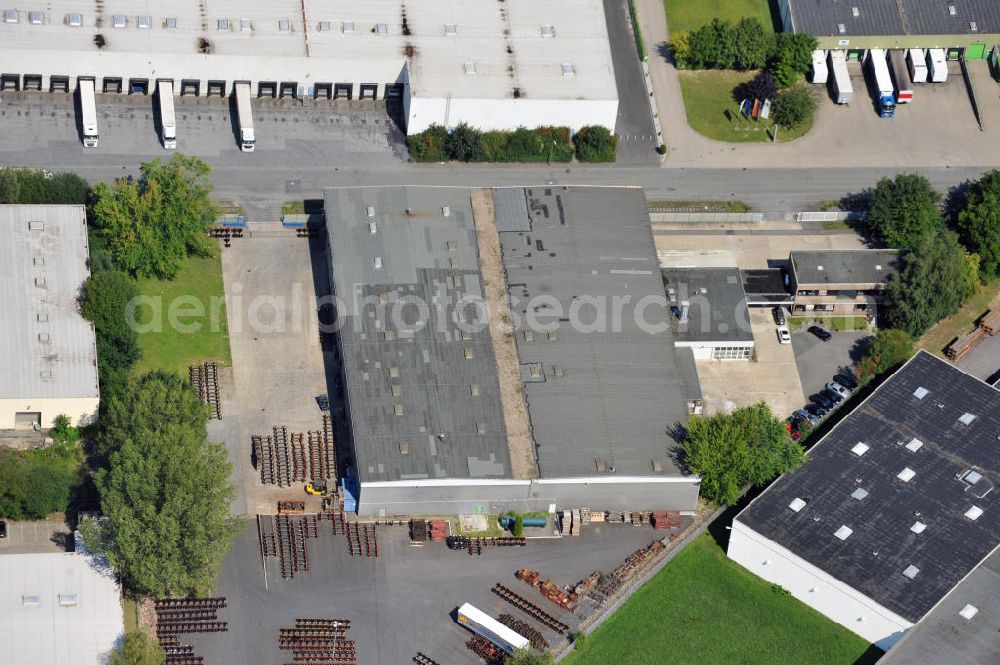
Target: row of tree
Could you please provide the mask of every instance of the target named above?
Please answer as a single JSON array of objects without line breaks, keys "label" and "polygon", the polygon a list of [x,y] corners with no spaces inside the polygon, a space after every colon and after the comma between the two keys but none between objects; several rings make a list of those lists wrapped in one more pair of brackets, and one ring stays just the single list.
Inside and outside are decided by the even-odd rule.
[{"label": "row of tree", "polygon": [[901,174],[892,179],[884,178],[867,195],[867,222],[875,240],[887,246],[911,250],[904,256],[901,271],[887,282],[884,316],[890,327],[901,329],[916,339],[939,321],[955,313],[967,299],[977,291],[980,283],[1000,276],[1000,171],[993,170],[955,194],[942,210],[942,197],[924,176],[913,174]]},{"label": "row of tree", "polygon": [[612,162],[616,159],[617,136],[602,126],[583,127],[574,135],[565,127],[518,128],[512,131],[483,131],[463,123],[450,130],[435,124],[422,132],[411,134],[407,139],[411,160],[418,162],[442,162],[452,160],[466,162],[570,162],[574,156],[581,162]]},{"label": "row of tree", "polygon": [[678,67],[684,69],[733,69],[743,71],[768,68],[782,87],[787,87],[798,80],[811,69],[813,52],[818,42],[814,36],[803,33],[770,33],[757,18],[743,18],[735,25],[727,20],[717,18],[695,31],[676,35],[670,44],[671,52]]}]

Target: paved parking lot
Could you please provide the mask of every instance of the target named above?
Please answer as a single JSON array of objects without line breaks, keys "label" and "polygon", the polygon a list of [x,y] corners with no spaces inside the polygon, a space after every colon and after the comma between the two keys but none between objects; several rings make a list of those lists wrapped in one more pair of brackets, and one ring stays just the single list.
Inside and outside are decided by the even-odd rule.
[{"label": "paved parking lot", "polygon": [[[245,529],[223,563],[216,593],[228,598],[228,608],[220,612],[220,619],[230,622],[228,633],[190,635],[190,642],[200,656],[213,665],[240,665],[291,662],[291,652],[277,650],[278,627],[292,627],[297,617],[347,618],[353,622],[348,637],[356,641],[359,663],[366,665],[406,665],[419,650],[444,665],[472,665],[481,662],[463,644],[472,635],[453,621],[452,612],[467,601],[494,617],[507,612],[543,630],[542,626],[489,592],[498,581],[573,627],[578,620],[514,577],[516,569],[530,567],[561,586],[576,583],[597,569],[611,571],[632,552],[663,536],[664,532],[630,525],[586,525],[580,537],[532,540],[525,547],[487,548],[480,557],[447,550],[443,543],[430,543],[418,548],[410,547],[406,526],[379,527],[380,558],[349,557],[344,537],[330,535],[330,522],[323,521],[320,540],[308,540],[311,571],[286,580],[282,579],[275,560],[268,557],[268,589],[264,586],[256,522]],[[554,631],[543,631],[550,644],[557,643]]]},{"label": "paved parking lot", "polygon": [[800,406],[803,401],[803,393],[796,367],[795,355],[790,345],[780,345],[776,335],[776,327],[771,317],[770,308],[750,308],[749,313],[755,344],[756,361],[697,361],[697,368],[707,414],[728,413],[735,409],[762,401],[767,402],[775,414],[784,419]]},{"label": "paved parking lot", "polygon": [[[213,163],[244,165],[262,164],[317,167],[349,164],[364,166],[396,164],[405,158],[405,138],[387,115],[384,101],[339,101],[253,100],[257,144],[255,153],[241,153],[236,142],[235,115],[227,98],[175,97],[179,152],[213,159]],[[0,121],[5,129],[0,135],[0,164],[56,163],[69,170],[79,163],[132,164],[138,155],[143,159],[169,156],[170,152],[162,149],[154,123],[155,96],[98,95],[99,147],[85,150],[80,142],[74,96],[61,93],[4,93],[0,97]],[[17,153],[33,153],[31,159],[18,159]]]},{"label": "paved parking lot", "polygon": [[7,528],[7,538],[0,538],[0,555],[7,554],[64,552],[72,548],[72,533],[61,516],[54,515],[52,520],[20,521],[6,520]]},{"label": "paved parking lot", "polygon": [[802,408],[809,396],[822,390],[837,372],[844,370],[852,370],[854,364],[861,356],[871,335],[868,331],[846,332],[835,332],[830,342],[824,342],[809,332],[801,331],[792,334],[792,346],[805,399],[797,408]]}]

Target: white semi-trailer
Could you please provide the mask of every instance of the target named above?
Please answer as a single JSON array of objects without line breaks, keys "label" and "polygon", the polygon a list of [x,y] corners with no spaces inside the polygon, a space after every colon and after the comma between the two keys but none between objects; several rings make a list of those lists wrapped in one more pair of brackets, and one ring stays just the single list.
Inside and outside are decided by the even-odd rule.
[{"label": "white semi-trailer", "polygon": [[465,603],[458,609],[457,618],[459,623],[481,637],[488,640],[507,653],[512,654],[516,651],[529,648],[530,644],[529,640],[468,603]]},{"label": "white semi-trailer", "polygon": [[255,136],[251,105],[250,86],[249,82],[238,82],[234,84],[234,91],[236,98],[237,110],[240,135],[240,147],[243,152],[253,152],[255,148]]},{"label": "white semi-trailer", "polygon": [[836,104],[849,104],[853,97],[853,88],[847,66],[846,53],[844,50],[832,50],[829,52],[830,78]]},{"label": "white semi-trailer", "polygon": [[814,50],[812,56],[812,65],[813,69],[812,80],[813,84],[825,84],[828,80],[828,70],[826,58],[826,52],[823,50]]},{"label": "white semi-trailer", "polygon": [[913,83],[925,83],[928,79],[928,72],[926,60],[926,55],[924,49],[913,48],[908,50],[907,58],[910,72],[911,79]]},{"label": "white semi-trailer", "polygon": [[173,82],[169,80],[162,80],[158,82],[158,99],[161,127],[161,137],[163,148],[169,150],[176,149],[177,143],[176,123],[174,105]]},{"label": "white semi-trailer", "polygon": [[79,95],[81,111],[83,147],[88,148],[97,147],[99,137],[97,123],[95,92],[95,83],[93,79],[79,79]]},{"label": "white semi-trailer", "polygon": [[934,48],[927,51],[927,60],[929,72],[929,81],[937,83],[942,83],[947,81],[948,73],[948,68],[945,51],[946,50]]}]

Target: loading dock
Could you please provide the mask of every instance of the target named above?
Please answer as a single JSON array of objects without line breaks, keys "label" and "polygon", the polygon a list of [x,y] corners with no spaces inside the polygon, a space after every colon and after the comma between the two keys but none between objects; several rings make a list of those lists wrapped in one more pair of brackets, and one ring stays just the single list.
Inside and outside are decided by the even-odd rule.
[{"label": "loading dock", "polygon": [[378,98],[378,84],[374,83],[361,83],[359,91],[359,100],[363,100],[368,96],[374,100]]},{"label": "loading dock", "polygon": [[129,94],[140,94],[145,95],[149,93],[149,79],[143,78],[131,78],[129,81]]},{"label": "loading dock", "polygon": [[258,85],[258,90],[257,97],[269,97],[273,98],[277,96],[277,82],[271,81],[260,81]]},{"label": "loading dock", "polygon": [[69,76],[56,76],[54,75],[50,77],[50,81],[49,92],[69,92]]},{"label": "loading dock", "polygon": [[334,90],[333,99],[340,99],[342,96],[349,100],[353,100],[353,84],[349,83],[336,83],[334,86]]},{"label": "loading dock", "polygon": [[197,97],[199,95],[200,87],[200,81],[191,79],[182,79],[180,87],[180,96],[192,95]]},{"label": "loading dock", "polygon": [[0,74],[0,91],[11,90],[16,91],[20,91],[20,76],[16,74]]},{"label": "loading dock", "polygon": [[212,96],[225,97],[226,89],[226,81],[220,80],[209,80],[207,83],[207,90],[206,95],[210,97]]},{"label": "loading dock", "polygon": [[27,73],[24,77],[23,90],[28,91],[42,91],[42,76],[39,74],[34,74],[28,75]]},{"label": "loading dock", "polygon": [[296,98],[297,96],[297,82],[281,82],[279,89],[279,98],[289,97]]},{"label": "loading dock", "polygon": [[399,83],[387,83],[385,86],[385,99],[400,99],[403,95],[403,84]]},{"label": "loading dock", "polygon": [[315,85],[314,95],[317,99],[322,98],[329,99],[327,100],[333,99],[333,84],[326,82],[320,82]]},{"label": "loading dock", "polygon": [[106,94],[109,93],[122,93],[122,79],[118,77],[104,77],[102,81],[102,92]]}]

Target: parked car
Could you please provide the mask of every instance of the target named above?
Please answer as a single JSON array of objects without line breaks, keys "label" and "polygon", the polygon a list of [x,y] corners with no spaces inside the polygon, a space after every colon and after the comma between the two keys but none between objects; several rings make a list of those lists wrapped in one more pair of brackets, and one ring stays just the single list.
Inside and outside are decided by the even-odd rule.
[{"label": "parked car", "polygon": [[842,372],[833,377],[836,382],[850,390],[855,390],[860,386],[854,377],[848,374]]},{"label": "parked car", "polygon": [[810,400],[815,403],[819,404],[828,410],[833,408],[835,404],[832,400],[821,392],[810,396]]},{"label": "parked car", "polygon": [[851,391],[834,380],[826,384],[826,389],[846,399],[851,395]]},{"label": "parked car", "polygon": [[784,345],[791,344],[791,338],[789,330],[783,326],[777,328],[777,334],[779,341],[779,343]]},{"label": "parked car", "polygon": [[793,413],[793,418],[797,420],[792,422],[797,422],[803,420],[808,420],[815,427],[819,422],[819,418],[804,409],[799,409]]},{"label": "parked car", "polygon": [[7,525],[5,521],[1,520],[0,521],[0,538],[6,538],[7,536]]},{"label": "parked car", "polygon": [[806,406],[806,410],[811,414],[819,418],[826,416],[830,411],[819,404],[813,403]]},{"label": "parked car", "polygon": [[831,400],[834,405],[838,404],[845,399],[839,394],[825,388],[819,392],[830,400]]},{"label": "parked car", "polygon": [[813,325],[808,328],[808,332],[814,335],[826,343],[832,339],[832,334],[828,331],[818,326]]},{"label": "parked car", "polygon": [[776,325],[781,326],[786,326],[786,320],[784,315],[783,310],[780,306],[772,307],[772,314]]}]

